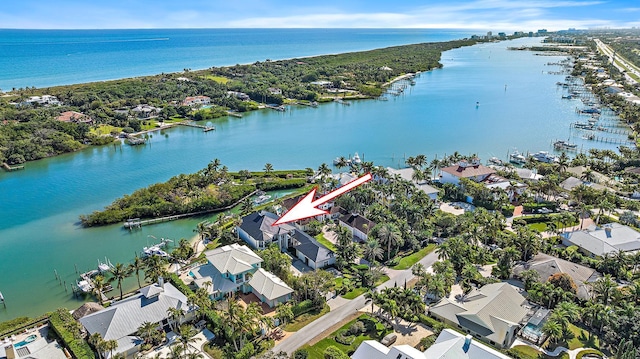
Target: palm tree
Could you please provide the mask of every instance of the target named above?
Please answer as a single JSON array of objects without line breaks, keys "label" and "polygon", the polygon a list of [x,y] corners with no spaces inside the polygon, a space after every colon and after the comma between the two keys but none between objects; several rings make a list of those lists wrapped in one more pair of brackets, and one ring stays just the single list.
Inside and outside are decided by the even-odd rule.
[{"label": "palm tree", "polygon": [[157,324],[153,323],[146,321],[148,322],[143,322],[141,326],[137,328],[137,333],[139,337],[143,340],[145,344],[151,344],[158,330],[157,329]]},{"label": "palm tree", "polygon": [[113,281],[117,281],[117,287],[120,291],[120,301],[123,298],[122,281],[131,275],[131,271],[129,267],[121,263],[117,263],[111,270],[113,277],[110,279]]},{"label": "palm tree", "polygon": [[100,305],[103,305],[103,292],[107,286],[108,283],[106,281],[104,276],[100,275],[97,275],[91,279],[91,281],[93,289],[92,288],[93,293],[98,299]]},{"label": "palm tree", "polygon": [[105,352],[103,343],[104,341],[100,333],[96,332],[97,333],[93,333],[88,339],[88,342],[95,348],[101,358],[103,358]]},{"label": "palm tree", "polygon": [[136,275],[139,288],[141,288],[140,275],[140,271],[141,271],[145,269],[145,265],[144,260],[136,255],[133,261],[129,266],[129,270]]},{"label": "palm tree", "polygon": [[253,210],[253,201],[251,200],[252,199],[248,197],[244,199],[241,204],[241,213],[246,214],[251,213]]},{"label": "palm tree", "polygon": [[268,176],[270,176],[271,172],[273,171],[273,167],[272,164],[268,163],[266,163],[264,167],[265,174]]},{"label": "palm tree", "polygon": [[375,239],[370,239],[364,244],[363,254],[364,258],[371,263],[373,263],[383,258],[383,250],[380,246],[379,242]]},{"label": "palm tree", "polygon": [[399,245],[402,243],[402,236],[398,228],[395,224],[389,223],[383,223],[378,229],[377,233],[377,237],[381,243],[387,243],[387,261],[390,260],[392,246]]},{"label": "palm tree", "polygon": [[163,276],[166,272],[165,267],[166,261],[162,257],[158,256],[149,256],[144,259],[146,271],[145,269],[145,279],[155,282],[157,281],[159,277]]},{"label": "palm tree", "polygon": [[197,342],[199,340],[194,336],[198,333],[193,326],[189,325],[181,325],[178,332],[178,341],[184,346],[185,352],[189,352],[189,344]]},{"label": "palm tree", "polygon": [[172,307],[167,308],[168,318],[170,320],[170,324],[171,328],[175,331],[178,325],[181,325],[181,321],[185,314],[185,312],[182,308]]},{"label": "palm tree", "polygon": [[606,274],[591,284],[593,292],[596,298],[600,299],[601,303],[607,306],[612,293],[617,286],[616,282],[613,279],[610,274]]},{"label": "palm tree", "polygon": [[543,326],[542,329],[543,333],[548,337],[550,341],[555,342],[559,341],[563,336],[563,329],[561,325],[557,322],[549,319]]}]

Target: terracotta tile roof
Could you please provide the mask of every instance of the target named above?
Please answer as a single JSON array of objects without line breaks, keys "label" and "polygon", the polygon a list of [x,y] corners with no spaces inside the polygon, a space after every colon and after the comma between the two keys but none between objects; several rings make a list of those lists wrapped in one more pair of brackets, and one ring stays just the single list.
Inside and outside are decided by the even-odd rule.
[{"label": "terracotta tile roof", "polygon": [[90,117],[82,113],[74,111],[68,111],[61,113],[57,118],[58,121],[67,122],[91,122],[92,120]]},{"label": "terracotta tile roof", "polygon": [[464,178],[468,178],[472,177],[488,175],[492,174],[497,171],[493,169],[480,164],[474,165],[470,164],[465,166],[458,165],[446,167],[441,169],[441,171],[445,172],[457,177]]}]

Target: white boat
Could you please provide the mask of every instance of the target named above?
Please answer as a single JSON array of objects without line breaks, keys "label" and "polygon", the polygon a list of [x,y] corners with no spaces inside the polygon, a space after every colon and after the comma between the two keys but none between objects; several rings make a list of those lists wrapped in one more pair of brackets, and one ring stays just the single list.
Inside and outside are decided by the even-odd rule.
[{"label": "white boat", "polygon": [[515,151],[509,155],[509,162],[516,164],[525,164],[526,162],[526,158],[516,150],[517,151]]},{"label": "white boat", "polygon": [[114,268],[113,264],[105,257],[105,263],[102,263],[99,259],[98,262],[98,268],[99,272],[104,272],[109,271],[113,268]]},{"label": "white boat", "polygon": [[84,279],[82,280],[76,281],[76,284],[79,289],[83,292],[85,293],[89,293],[92,291],[93,287],[93,286],[89,280]]},{"label": "white boat", "polygon": [[488,164],[500,166],[504,164],[503,161],[496,157],[492,157],[487,161],[488,163]]},{"label": "white boat", "polygon": [[559,140],[555,142],[554,143],[554,148],[558,150],[562,150],[573,151],[577,150],[578,146],[578,145],[573,143],[569,143],[568,141]]},{"label": "white boat", "polygon": [[554,163],[559,162],[559,160],[557,156],[553,155],[546,151],[539,151],[539,152],[532,154],[531,157],[536,160],[545,163]]},{"label": "white boat", "polygon": [[357,152],[356,152],[352,158],[351,161],[352,163],[359,164],[362,162]]},{"label": "white boat", "polygon": [[146,256],[152,256],[169,257],[168,253],[162,250],[159,245],[153,245],[155,246],[147,247],[143,247],[143,255]]},{"label": "white boat", "polygon": [[264,194],[257,197],[257,198],[253,200],[254,205],[259,205],[264,203],[271,199],[271,196],[269,195]]}]

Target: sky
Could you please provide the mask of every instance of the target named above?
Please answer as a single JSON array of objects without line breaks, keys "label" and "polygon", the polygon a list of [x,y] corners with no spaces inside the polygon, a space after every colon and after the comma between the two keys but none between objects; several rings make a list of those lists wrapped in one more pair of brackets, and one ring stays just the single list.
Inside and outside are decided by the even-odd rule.
[{"label": "sky", "polygon": [[4,2],[0,8],[0,28],[37,29],[120,29],[149,28],[438,28],[483,29],[499,31],[534,30],[545,28],[551,31],[572,28],[619,28],[640,27],[640,0],[344,0],[340,1],[330,0],[316,2],[295,0],[115,0],[98,1],[86,0],[22,0]]}]

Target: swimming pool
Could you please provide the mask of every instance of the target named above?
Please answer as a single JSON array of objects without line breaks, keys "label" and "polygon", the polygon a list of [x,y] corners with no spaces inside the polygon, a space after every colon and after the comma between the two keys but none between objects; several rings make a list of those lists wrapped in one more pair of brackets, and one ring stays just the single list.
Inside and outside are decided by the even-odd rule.
[{"label": "swimming pool", "polygon": [[14,344],[14,346],[16,349],[25,346],[30,343],[36,340],[37,338],[37,336],[33,334],[29,336],[22,341],[18,342],[19,343]]},{"label": "swimming pool", "polygon": [[541,337],[543,333],[542,332],[541,327],[535,325],[531,323],[528,323],[522,330],[525,335],[532,337],[540,338]]}]

